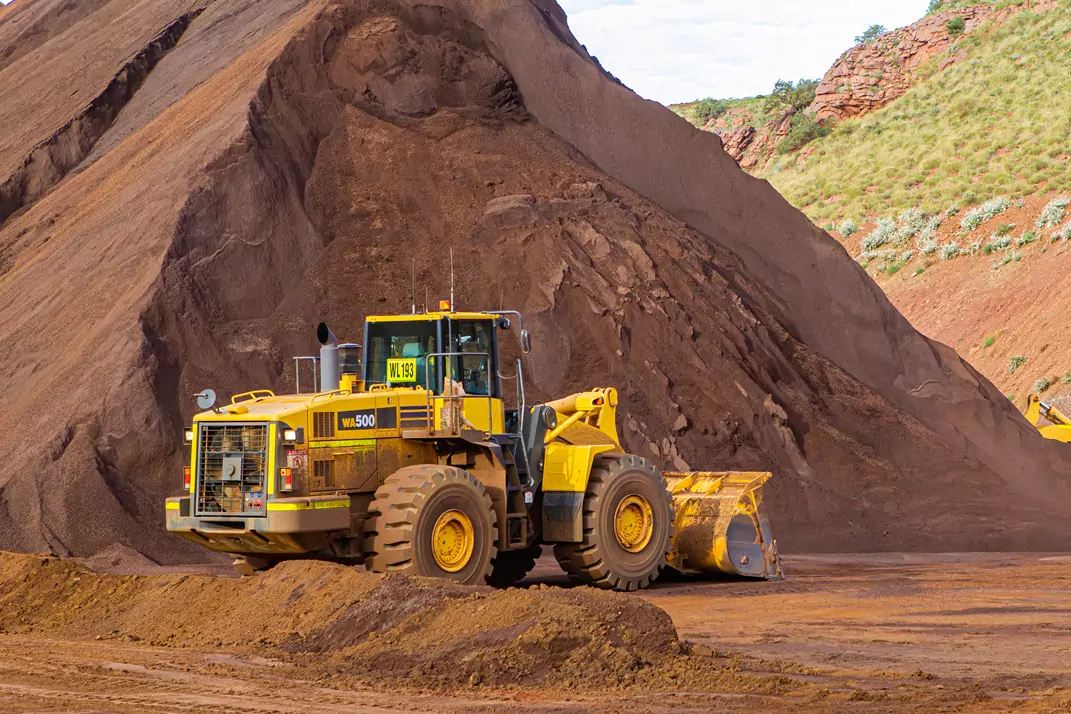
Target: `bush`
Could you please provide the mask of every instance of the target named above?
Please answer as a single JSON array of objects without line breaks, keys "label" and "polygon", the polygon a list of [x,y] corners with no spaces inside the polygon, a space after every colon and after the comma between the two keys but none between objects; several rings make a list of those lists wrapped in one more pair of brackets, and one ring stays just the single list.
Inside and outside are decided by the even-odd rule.
[{"label": "bush", "polygon": [[951,37],[957,37],[963,34],[966,28],[966,23],[962,17],[956,17],[949,20],[946,27],[948,32]]},{"label": "bush", "polygon": [[874,24],[867,28],[862,35],[856,37],[855,40],[856,44],[860,44],[872,42],[887,32],[887,30],[883,25]]},{"label": "bush", "polygon": [[1049,389],[1052,385],[1053,381],[1047,377],[1041,377],[1034,385],[1034,391],[1037,393],[1043,393]]},{"label": "bush", "polygon": [[961,229],[965,232],[969,232],[977,228],[982,222],[1002,213],[1012,205],[1008,198],[998,197],[987,202],[965,214],[961,221]]},{"label": "bush", "polygon": [[850,218],[843,221],[839,224],[839,229],[842,235],[846,238],[850,237],[858,231],[858,226],[856,222]]},{"label": "bush", "polygon": [[894,220],[890,218],[879,218],[876,227],[867,237],[863,239],[861,247],[865,251],[871,251],[886,244],[896,236],[896,225]]},{"label": "bush", "polygon": [[801,79],[796,83],[780,79],[775,83],[772,93],[765,98],[762,108],[764,112],[770,113],[783,109],[791,109],[797,112],[809,106],[814,100],[820,79]]},{"label": "bush", "polygon": [[694,110],[695,116],[701,127],[704,126],[712,120],[718,118],[726,113],[729,108],[729,102],[725,100],[717,100],[710,98],[706,98],[697,103]]},{"label": "bush", "polygon": [[1051,237],[1052,242],[1062,241],[1067,242],[1071,236],[1071,221],[1059,230],[1053,233]]},{"label": "bush", "polygon": [[789,131],[785,138],[776,148],[776,152],[780,154],[788,153],[801,148],[814,139],[826,136],[831,133],[831,129],[824,126],[815,120],[814,116],[804,111],[799,111],[792,117]]},{"label": "bush", "polygon": [[944,261],[951,260],[957,257],[961,253],[958,246],[955,242],[940,246],[939,253],[940,259]]},{"label": "bush", "polygon": [[938,12],[942,9],[943,4],[943,0],[930,0],[928,9],[927,13],[930,14]]},{"label": "bush", "polygon": [[1035,227],[1039,229],[1058,227],[1064,217],[1066,207],[1071,204],[1071,200],[1067,197],[1058,197],[1049,202],[1042,211],[1036,222]]},{"label": "bush", "polygon": [[1061,383],[1067,385],[1071,385],[1071,369],[1061,378]]},{"label": "bush", "polygon": [[995,344],[996,336],[990,336],[985,339],[983,347],[987,349]]},{"label": "bush", "polygon": [[1027,356],[1019,355],[1017,356],[1012,356],[1009,361],[1009,373],[1014,374],[1017,369],[1027,362],[1028,359]]}]

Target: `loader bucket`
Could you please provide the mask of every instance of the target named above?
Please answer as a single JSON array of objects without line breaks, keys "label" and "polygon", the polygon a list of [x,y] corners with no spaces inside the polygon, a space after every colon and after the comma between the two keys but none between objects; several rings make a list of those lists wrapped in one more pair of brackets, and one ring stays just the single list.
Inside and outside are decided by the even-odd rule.
[{"label": "loader bucket", "polygon": [[718,572],[740,576],[777,580],[783,577],[776,545],[762,502],[762,487],[773,475],[769,473],[735,472],[720,473],[706,472],[663,473],[671,492],[675,514],[675,533],[669,558],[669,566],[686,573],[707,573]]}]

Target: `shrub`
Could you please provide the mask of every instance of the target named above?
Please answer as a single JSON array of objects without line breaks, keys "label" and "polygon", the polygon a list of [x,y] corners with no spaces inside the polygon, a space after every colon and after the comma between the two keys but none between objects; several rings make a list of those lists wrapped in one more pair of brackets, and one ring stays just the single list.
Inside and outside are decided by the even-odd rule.
[{"label": "shrub", "polygon": [[1037,393],[1043,393],[1049,389],[1052,385],[1053,381],[1047,377],[1043,377],[1035,382],[1034,387],[1034,391]]},{"label": "shrub", "polygon": [[814,100],[820,79],[801,79],[796,83],[779,79],[775,84],[773,90],[763,101],[762,108],[764,112],[771,113],[783,108],[790,108],[799,111],[809,106]]},{"label": "shrub", "polygon": [[1061,378],[1061,383],[1067,385],[1071,385],[1071,369]]},{"label": "shrub", "polygon": [[938,245],[936,240],[930,240],[923,243],[919,246],[919,249],[922,254],[927,256],[932,255],[938,250]]},{"label": "shrub", "polygon": [[984,342],[983,347],[987,349],[993,345],[997,339],[996,336],[988,336]]},{"label": "shrub", "polygon": [[1062,241],[1067,242],[1071,236],[1071,221],[1059,230],[1052,234],[1051,238],[1052,242]]},{"label": "shrub", "polygon": [[926,269],[922,267],[918,267],[914,272],[912,277],[916,277],[922,274],[925,270]]},{"label": "shrub", "polygon": [[948,32],[951,37],[957,37],[963,34],[966,28],[966,23],[962,17],[956,17],[949,20],[946,27]]},{"label": "shrub", "polygon": [[695,107],[694,113],[697,120],[701,126],[704,126],[712,120],[724,115],[730,107],[729,102],[725,100],[717,100],[710,98],[701,100]]},{"label": "shrub", "polygon": [[856,222],[850,218],[843,221],[839,224],[839,229],[841,233],[845,238],[850,237],[858,231],[858,226]]},{"label": "shrub", "polygon": [[995,233],[996,237],[1001,237],[1005,236],[1016,228],[1016,224],[1003,223],[999,225]]},{"label": "shrub", "polygon": [[1009,373],[1012,374],[1028,360],[1028,356],[1019,355],[1017,356],[1012,356],[1009,361]]},{"label": "shrub", "polygon": [[896,236],[896,224],[894,220],[890,218],[879,218],[876,227],[867,237],[863,239],[861,248],[865,251],[871,251],[891,241]]},{"label": "shrub", "polygon": [[943,0],[930,0],[928,9],[927,13],[930,14],[938,12],[942,9],[943,4]]},{"label": "shrub", "polygon": [[957,257],[960,253],[958,245],[954,242],[952,243],[946,244],[940,247],[939,254],[940,259],[944,261],[951,260]]},{"label": "shrub", "polygon": [[1042,211],[1036,222],[1035,227],[1039,229],[1058,227],[1064,217],[1066,207],[1071,204],[1071,200],[1067,197],[1058,197],[1049,202]]},{"label": "shrub", "polygon": [[1007,237],[1002,238],[996,238],[992,240],[987,244],[987,248],[991,248],[994,251],[1007,249],[1011,244],[1011,239]]},{"label": "shrub", "polygon": [[776,153],[783,154],[797,150],[817,138],[828,136],[832,130],[818,122],[812,114],[804,111],[799,111],[792,116],[788,133],[776,149]]},{"label": "shrub", "polygon": [[965,214],[961,221],[961,229],[965,232],[969,232],[977,228],[982,222],[1002,213],[1012,205],[1008,198],[998,197],[987,202]]},{"label": "shrub", "polygon": [[856,44],[860,44],[872,42],[887,32],[887,30],[884,26],[877,24],[873,24],[864,31],[861,35],[856,37],[855,40]]}]

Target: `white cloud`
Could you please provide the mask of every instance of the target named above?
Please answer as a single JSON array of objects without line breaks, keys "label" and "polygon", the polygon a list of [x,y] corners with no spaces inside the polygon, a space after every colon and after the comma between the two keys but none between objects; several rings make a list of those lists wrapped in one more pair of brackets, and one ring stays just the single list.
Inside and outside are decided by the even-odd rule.
[{"label": "white cloud", "polygon": [[881,24],[891,29],[912,23],[925,13],[929,0],[751,0],[743,5],[722,0],[558,0],[567,13],[572,32],[607,69],[640,95],[666,104],[711,96],[721,98],[767,94],[777,79],[819,78],[870,24]]}]

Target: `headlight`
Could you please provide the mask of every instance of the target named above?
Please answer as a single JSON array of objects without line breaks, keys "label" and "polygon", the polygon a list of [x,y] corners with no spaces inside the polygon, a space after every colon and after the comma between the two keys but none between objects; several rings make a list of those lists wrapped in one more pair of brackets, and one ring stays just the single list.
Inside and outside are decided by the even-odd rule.
[{"label": "headlight", "polygon": [[184,439],[186,444],[191,444],[194,440],[194,429],[186,429],[184,433]]},{"label": "headlight", "polygon": [[294,429],[284,429],[283,435],[284,441],[291,442],[297,442],[297,431]]}]

